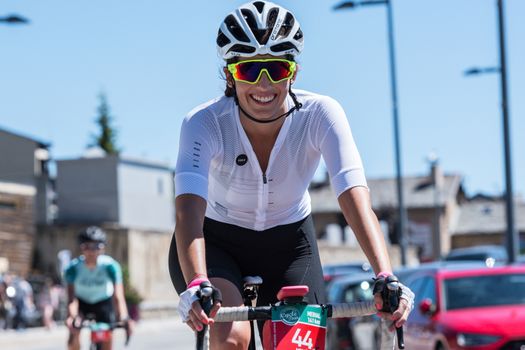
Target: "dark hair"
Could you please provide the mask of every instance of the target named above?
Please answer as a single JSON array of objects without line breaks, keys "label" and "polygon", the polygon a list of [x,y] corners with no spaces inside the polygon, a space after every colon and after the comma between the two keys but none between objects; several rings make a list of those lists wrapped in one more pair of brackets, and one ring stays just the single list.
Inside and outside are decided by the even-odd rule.
[{"label": "dark hair", "polygon": [[[235,88],[233,80],[233,77],[229,78],[231,75],[228,71],[225,76],[224,79],[226,81],[226,85],[224,93],[226,97],[234,97],[235,95]],[[226,59],[226,63],[225,67],[227,71],[227,65],[232,63],[236,63],[238,61],[238,57],[234,57],[227,60]],[[228,83],[228,79],[232,79],[232,84],[231,87]]]},{"label": "dark hair", "polygon": [[[228,83],[228,77],[230,73],[228,71],[225,76],[224,79],[226,81],[226,85],[225,89],[224,94],[227,97],[234,97],[235,95],[235,85],[229,86]],[[234,63],[238,62],[238,57],[234,57],[227,60],[226,61],[226,66],[223,68],[226,68],[228,64]],[[287,54],[286,56],[285,54],[285,59],[296,62],[295,61],[295,59],[293,55],[289,54]],[[232,83],[234,84],[233,79],[232,77]]]}]

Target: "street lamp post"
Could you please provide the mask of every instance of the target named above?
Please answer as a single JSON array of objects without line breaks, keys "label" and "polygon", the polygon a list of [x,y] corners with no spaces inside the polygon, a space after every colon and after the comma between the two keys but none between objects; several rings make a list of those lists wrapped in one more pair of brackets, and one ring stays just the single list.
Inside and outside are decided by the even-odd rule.
[{"label": "street lamp post", "polygon": [[506,205],[507,237],[507,247],[509,254],[509,262],[512,263],[516,262],[518,238],[514,223],[513,189],[512,184],[511,158],[509,116],[507,86],[506,53],[505,44],[504,17],[503,0],[498,0],[497,4],[498,10],[499,43],[500,59],[500,73],[503,127],[504,148],[505,168],[505,175],[506,189],[505,193]]},{"label": "street lamp post", "polygon": [[471,75],[496,72],[500,74],[500,82],[502,113],[504,152],[505,192],[506,226],[506,241],[509,263],[514,263],[517,257],[519,240],[518,233],[515,227],[514,212],[514,207],[511,158],[510,135],[507,80],[506,57],[505,30],[503,0],[497,0],[498,18],[499,54],[500,67],[476,68],[472,68],[466,71],[464,75]]},{"label": "street lamp post", "polygon": [[386,5],[387,11],[387,22],[389,51],[390,73],[391,92],[394,134],[395,154],[396,178],[396,184],[398,203],[398,236],[401,254],[401,262],[404,267],[407,263],[406,258],[406,250],[407,246],[406,235],[406,228],[407,218],[403,195],[403,188],[401,164],[401,157],[400,134],[398,109],[397,83],[395,57],[393,16],[391,0],[369,0],[367,1],[346,1],[339,4],[334,7],[335,10],[346,9],[350,9],[362,6],[379,5]]}]

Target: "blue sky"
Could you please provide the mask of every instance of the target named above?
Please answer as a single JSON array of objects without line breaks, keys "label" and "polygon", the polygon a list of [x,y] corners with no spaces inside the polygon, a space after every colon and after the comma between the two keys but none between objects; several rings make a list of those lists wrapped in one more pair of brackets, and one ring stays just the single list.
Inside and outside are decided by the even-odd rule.
[{"label": "blue sky", "polygon": [[[0,16],[16,13],[31,19],[29,26],[10,26],[0,23],[0,41],[2,48],[0,63],[0,127],[32,136],[52,143],[52,155],[56,160],[81,156],[96,129],[95,122],[98,93],[105,91],[119,132],[118,143],[125,154],[175,164],[181,120],[193,107],[222,93],[221,62],[216,53],[215,38],[220,21],[234,8],[246,1],[104,0],[4,0],[0,5]],[[462,71],[473,66],[489,67],[498,65],[496,0],[393,0],[403,172],[408,175],[421,175],[428,171],[427,155],[436,153],[445,172],[462,173],[467,193],[500,193],[504,188],[503,154],[499,80],[497,73],[465,78]],[[335,97],[345,108],[369,178],[394,176],[393,134],[386,35],[386,13],[383,5],[336,12],[331,9],[340,1],[289,0],[278,3],[294,11],[302,26],[305,37],[305,50],[298,58],[301,68],[296,87]],[[509,81],[513,177],[515,192],[525,194],[525,99],[525,20],[525,0],[505,0]]]}]

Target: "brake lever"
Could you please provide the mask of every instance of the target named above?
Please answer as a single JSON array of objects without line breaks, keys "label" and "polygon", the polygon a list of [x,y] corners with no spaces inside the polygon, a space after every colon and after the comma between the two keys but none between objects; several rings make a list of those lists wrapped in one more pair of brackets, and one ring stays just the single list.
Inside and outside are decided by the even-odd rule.
[{"label": "brake lever", "polygon": [[[199,297],[199,302],[204,312],[208,315],[210,314],[213,303],[212,297],[213,293],[213,289],[209,281],[205,281],[200,284],[200,288],[197,292],[197,296]],[[204,324],[202,330],[197,331],[197,349],[202,349],[205,337],[209,325]]]},{"label": "brake lever", "polygon": [[131,335],[130,334],[130,328],[129,321],[126,321],[125,324],[125,330],[126,334],[125,347],[127,347],[129,343]]},{"label": "brake lever", "polygon": [[[385,278],[385,287],[381,292],[383,299],[383,307],[382,311],[393,313],[398,308],[400,300],[401,292],[398,280],[396,276],[391,275]],[[404,339],[403,328],[402,326],[398,328],[394,326],[396,330],[397,339],[399,349],[404,349]]]}]

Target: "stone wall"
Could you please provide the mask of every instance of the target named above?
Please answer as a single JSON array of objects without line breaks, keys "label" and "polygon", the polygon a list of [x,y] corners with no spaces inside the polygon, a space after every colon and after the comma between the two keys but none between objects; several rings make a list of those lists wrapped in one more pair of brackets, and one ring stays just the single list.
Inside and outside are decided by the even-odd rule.
[{"label": "stone wall", "polygon": [[[168,300],[173,297],[174,291],[169,276],[167,265],[168,251],[172,233],[134,230],[101,225],[108,235],[108,243],[106,249],[106,253],[114,258],[122,264],[128,267],[131,283],[145,299]],[[77,242],[77,233],[86,226],[78,225],[54,225],[52,226],[42,226],[38,228],[37,241],[34,266],[41,272],[49,275],[60,276],[57,254],[62,250],[68,250],[72,253],[72,257],[76,257],[80,253]]]},{"label": "stone wall", "polygon": [[129,236],[129,253],[128,262],[130,269],[130,277],[133,284],[146,299],[162,301],[171,300],[176,297],[175,291],[170,279],[168,268],[168,253],[173,232],[155,232],[135,230],[130,230],[128,234]]}]

